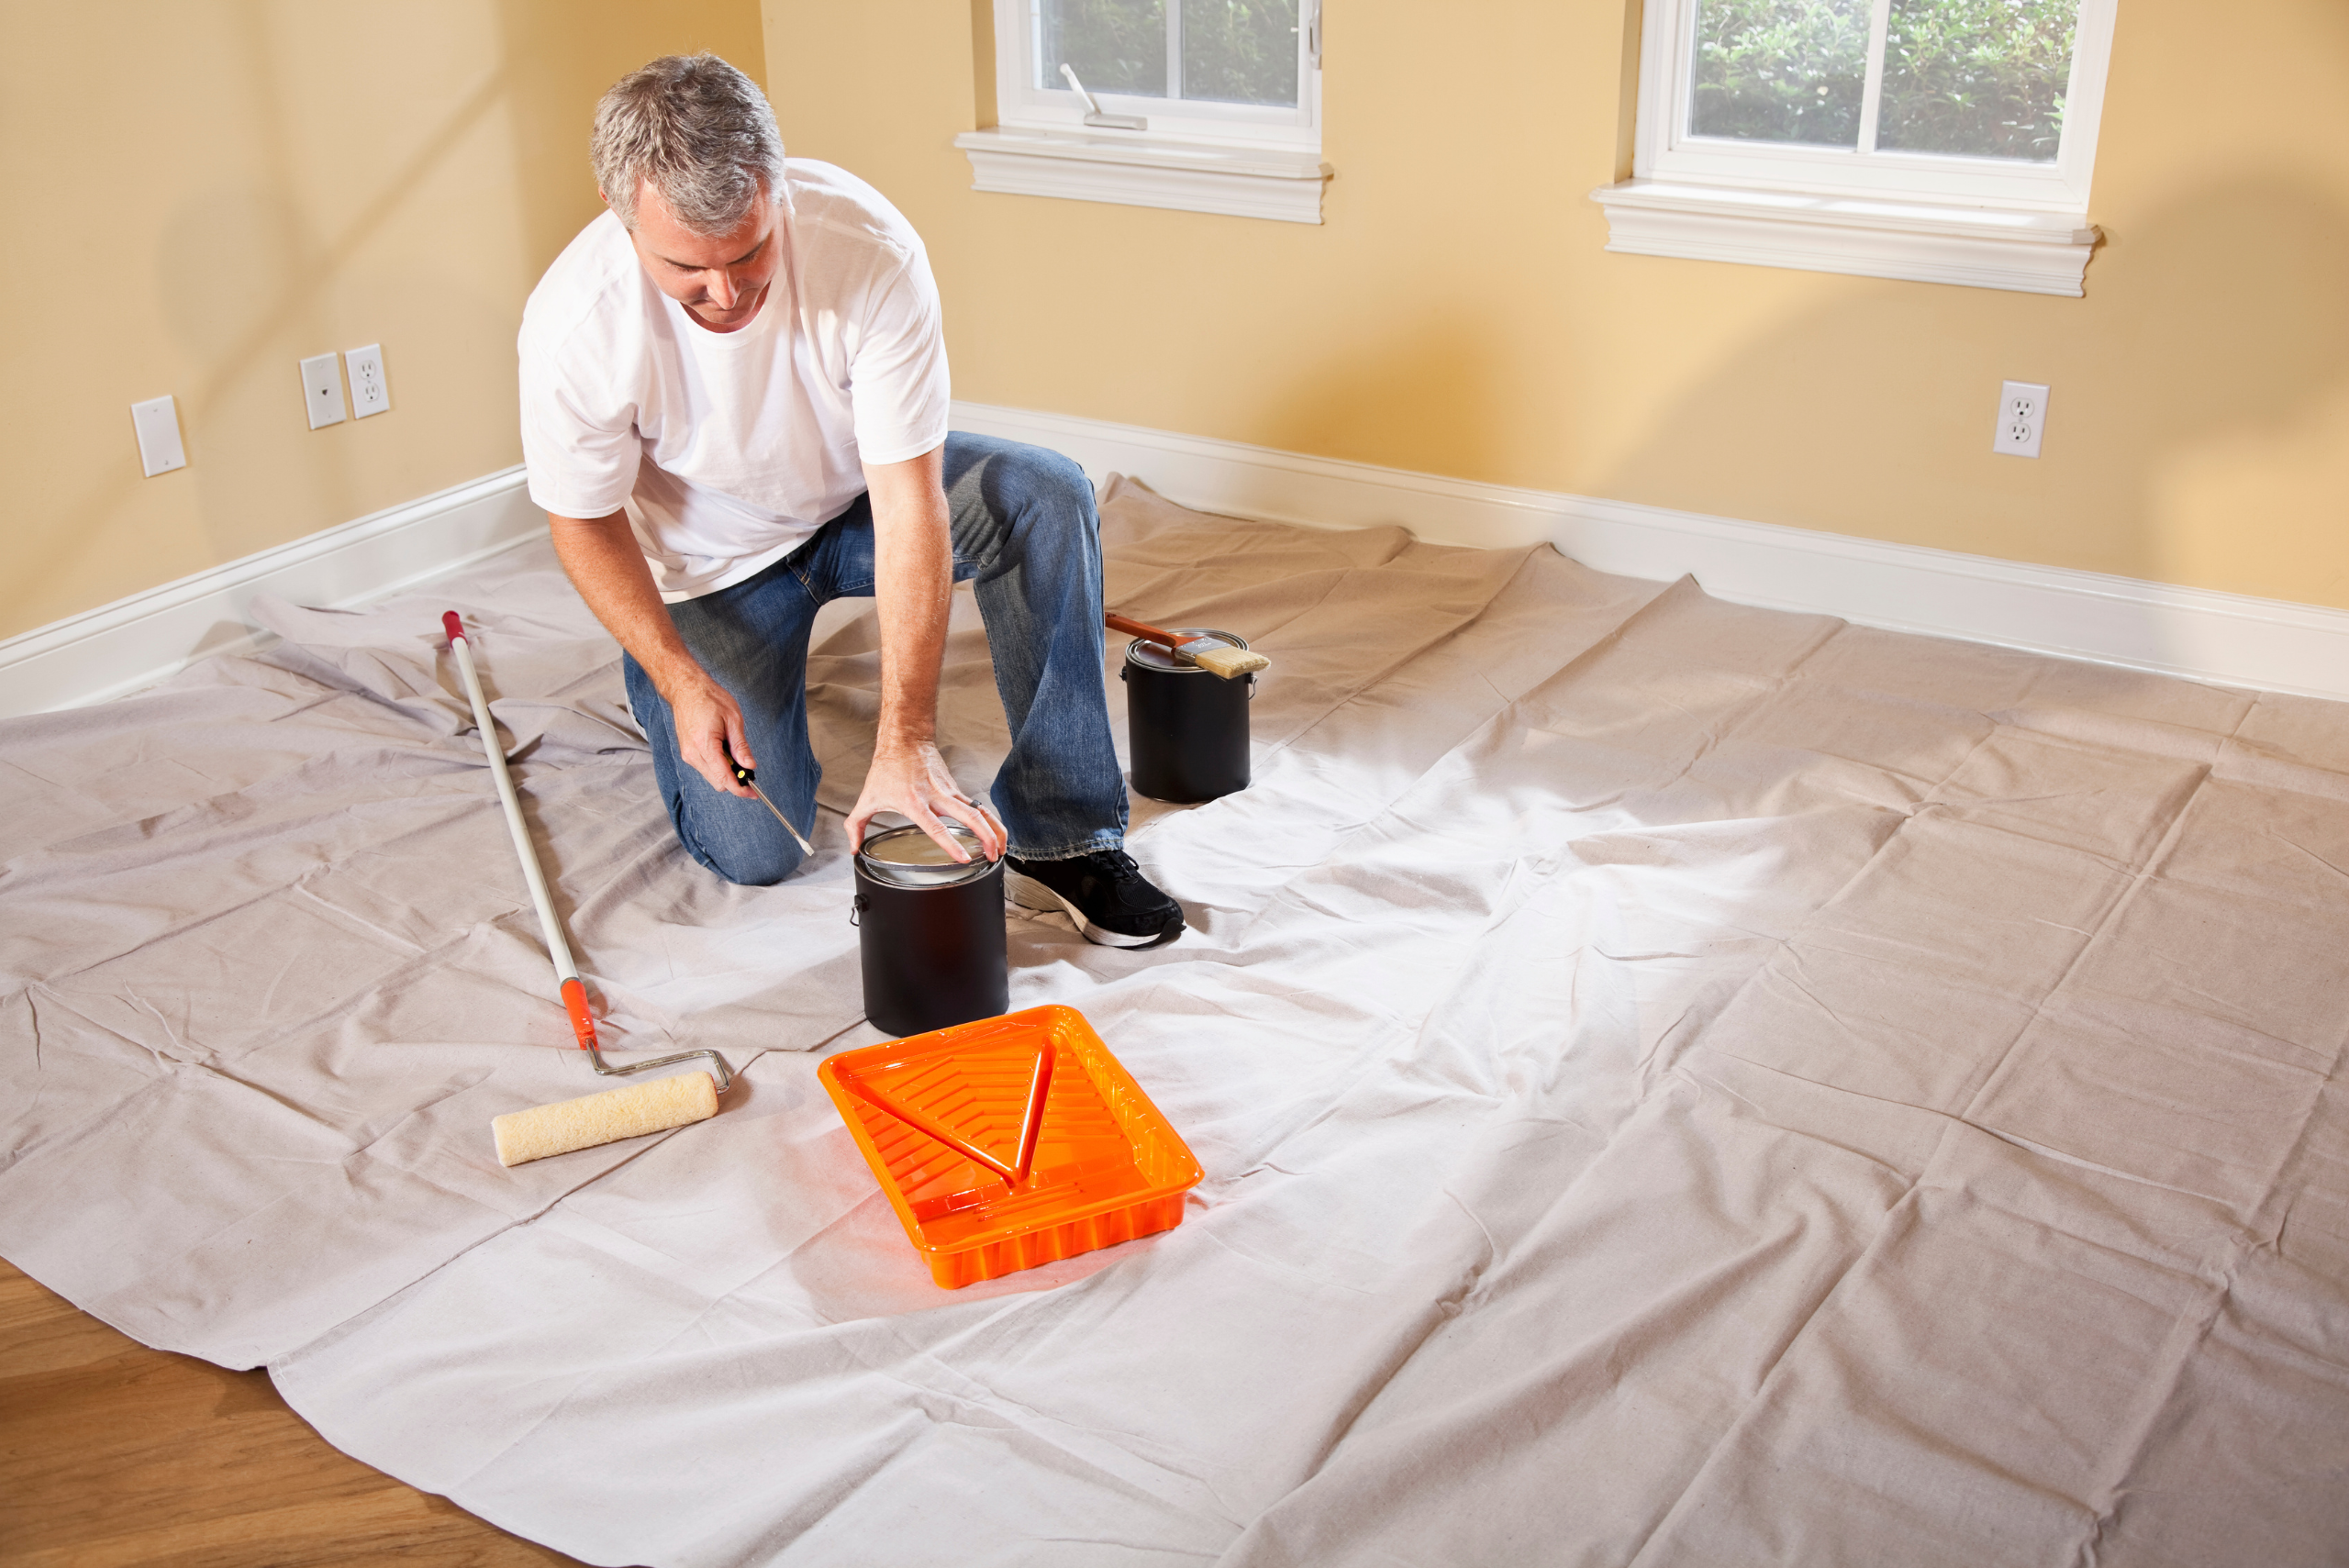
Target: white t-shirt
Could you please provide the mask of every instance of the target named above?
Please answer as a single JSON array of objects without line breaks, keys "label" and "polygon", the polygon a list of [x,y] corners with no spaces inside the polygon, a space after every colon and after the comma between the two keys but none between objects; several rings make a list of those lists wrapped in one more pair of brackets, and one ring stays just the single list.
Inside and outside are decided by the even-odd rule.
[{"label": "white t-shirt", "polygon": [[532,501],[555,515],[593,519],[624,509],[666,602],[703,595],[749,577],[790,552],[866,490],[861,464],[901,462],[938,448],[947,434],[950,386],[938,295],[921,241],[907,220],[870,185],[825,162],[788,159],[780,226],[784,256],[757,317],[733,333],[710,332],[652,284],[615,215],[600,215],[556,259],[528,300],[519,338],[522,441]]}]

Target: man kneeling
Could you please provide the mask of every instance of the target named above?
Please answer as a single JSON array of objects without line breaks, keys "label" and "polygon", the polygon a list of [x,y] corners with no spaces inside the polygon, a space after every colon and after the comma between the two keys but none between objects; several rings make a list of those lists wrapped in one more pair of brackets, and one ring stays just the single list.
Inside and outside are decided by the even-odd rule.
[{"label": "man kneeling", "polygon": [[[1184,929],[1180,906],[1144,879],[1122,847],[1128,807],[1105,707],[1098,517],[1083,472],[1056,453],[946,430],[950,392],[939,301],[920,239],[874,189],[834,166],[785,156],[769,106],[752,82],[706,54],[659,60],[617,83],[597,106],[591,152],[607,208],[554,261],[529,300],[520,338],[522,431],[532,499],[549,512],[557,551],[582,596],[622,646],[629,704],[651,741],[658,785],[683,845],[696,861],[732,882],[770,884],[798,867],[800,848],[729,766],[739,758],[791,820],[812,827],[818,773],[806,718],[806,655],[816,609],[841,595],[874,597],[883,641],[881,708],[871,769],[846,828],[853,844],[877,812],[901,813],[963,861],[940,818],[963,822],[993,857],[1008,853],[1007,885],[1023,906],[1066,910],[1091,941],[1138,948],[1173,940]],[[936,698],[952,581],[973,581],[1010,731],[1010,750],[989,790],[1001,817],[961,793],[935,747]]]}]

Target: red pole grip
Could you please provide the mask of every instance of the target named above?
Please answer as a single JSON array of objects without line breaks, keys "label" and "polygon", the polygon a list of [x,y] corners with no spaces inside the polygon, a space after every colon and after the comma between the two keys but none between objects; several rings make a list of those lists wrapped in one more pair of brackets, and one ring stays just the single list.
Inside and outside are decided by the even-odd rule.
[{"label": "red pole grip", "polygon": [[596,1031],[583,984],[575,977],[562,982],[562,995],[578,1047],[583,1050],[594,1050],[596,1046]]},{"label": "red pole grip", "polygon": [[462,619],[456,611],[444,612],[443,620],[444,629],[451,643],[462,639],[464,635]]}]

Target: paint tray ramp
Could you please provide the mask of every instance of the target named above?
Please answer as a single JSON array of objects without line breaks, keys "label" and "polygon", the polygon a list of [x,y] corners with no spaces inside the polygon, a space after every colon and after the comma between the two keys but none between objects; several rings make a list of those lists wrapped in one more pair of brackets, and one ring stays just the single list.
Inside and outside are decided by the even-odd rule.
[{"label": "paint tray ramp", "polygon": [[1185,1194],[1204,1173],[1191,1151],[1080,1013],[1054,1004],[837,1054],[821,1063],[819,1076],[935,1283],[950,1289],[1171,1229],[1181,1223]]}]

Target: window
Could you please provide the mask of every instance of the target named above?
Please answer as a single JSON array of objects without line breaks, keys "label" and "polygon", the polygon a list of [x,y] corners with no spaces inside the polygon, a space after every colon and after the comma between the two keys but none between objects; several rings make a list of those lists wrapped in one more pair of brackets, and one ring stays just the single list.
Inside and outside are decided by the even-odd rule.
[{"label": "window", "polygon": [[1319,222],[1321,187],[1330,172],[1319,158],[1320,26],[1319,0],[994,0],[997,124],[956,139],[972,159],[976,188]]},{"label": "window", "polygon": [[1634,179],[1594,193],[1610,216],[1609,249],[2076,295],[2096,233],[2085,221],[2114,0],[1650,0],[1643,40]]},{"label": "window", "polygon": [[1111,128],[1193,139],[1318,148],[1318,72],[1309,28],[1311,7],[1295,0],[1012,0],[997,6],[998,111],[1003,123],[1082,129],[1088,112],[1064,70],[1097,99],[1105,117],[1141,119],[1145,126]]}]

